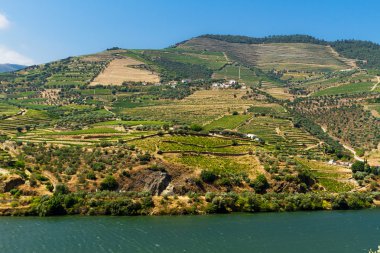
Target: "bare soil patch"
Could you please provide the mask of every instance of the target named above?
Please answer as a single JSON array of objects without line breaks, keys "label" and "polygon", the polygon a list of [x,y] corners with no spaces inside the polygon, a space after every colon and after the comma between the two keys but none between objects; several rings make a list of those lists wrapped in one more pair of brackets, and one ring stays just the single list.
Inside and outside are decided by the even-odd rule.
[{"label": "bare soil patch", "polygon": [[122,83],[126,81],[133,82],[137,82],[158,83],[160,80],[159,76],[155,73],[146,69],[143,69],[144,63],[131,58],[124,58],[122,59],[116,59],[110,62],[108,66],[98,75],[90,85],[91,86],[100,85],[98,84],[107,85],[122,85]]}]

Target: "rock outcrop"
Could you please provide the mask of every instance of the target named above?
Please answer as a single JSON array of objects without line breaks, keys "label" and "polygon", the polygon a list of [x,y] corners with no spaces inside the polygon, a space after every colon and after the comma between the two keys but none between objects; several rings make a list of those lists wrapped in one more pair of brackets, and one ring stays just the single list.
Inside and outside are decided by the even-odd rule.
[{"label": "rock outcrop", "polygon": [[145,180],[144,179],[145,185],[144,190],[151,192],[154,195],[159,195],[166,189],[169,184],[171,180],[171,176],[168,173],[159,171],[156,171],[152,173],[147,176]]},{"label": "rock outcrop", "polygon": [[0,193],[8,192],[13,189],[19,186],[24,184],[25,182],[21,177],[16,175],[11,175],[13,176],[9,176],[7,179],[0,181]]},{"label": "rock outcrop", "polygon": [[149,191],[153,195],[160,195],[168,186],[173,178],[166,172],[160,171],[154,171],[147,169],[138,172],[132,175],[130,183],[127,187],[122,190],[131,191]]}]

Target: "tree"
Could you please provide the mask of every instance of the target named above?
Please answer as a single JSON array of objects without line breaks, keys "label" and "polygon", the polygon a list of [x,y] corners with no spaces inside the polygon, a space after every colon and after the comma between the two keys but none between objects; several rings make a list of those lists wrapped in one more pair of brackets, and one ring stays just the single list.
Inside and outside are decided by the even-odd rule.
[{"label": "tree", "polygon": [[62,204],[63,200],[62,195],[55,195],[51,197],[42,197],[39,204],[36,207],[36,212],[41,216],[61,215],[66,214],[66,210],[64,208]]},{"label": "tree", "polygon": [[67,186],[63,184],[57,184],[55,188],[55,190],[54,194],[68,194],[70,192]]},{"label": "tree", "polygon": [[203,127],[199,125],[195,124],[192,124],[190,127],[191,130],[194,131],[199,132],[203,130]]},{"label": "tree", "polygon": [[212,171],[206,170],[202,170],[201,174],[201,178],[204,182],[208,183],[212,183],[213,182],[217,179],[217,175],[215,175]]},{"label": "tree", "polygon": [[261,174],[257,176],[257,177],[253,182],[251,186],[253,187],[256,193],[265,193],[266,191],[269,187],[270,186],[266,178],[263,174]]},{"label": "tree", "polygon": [[101,183],[100,186],[100,190],[105,190],[116,191],[119,186],[118,182],[116,180],[113,176],[110,175],[106,177],[105,178]]},{"label": "tree", "polygon": [[361,161],[357,161],[353,163],[351,167],[352,172],[354,173],[358,171],[364,171],[365,169],[365,163]]},{"label": "tree", "polygon": [[163,127],[164,130],[167,131],[169,130],[169,124],[164,124]]}]

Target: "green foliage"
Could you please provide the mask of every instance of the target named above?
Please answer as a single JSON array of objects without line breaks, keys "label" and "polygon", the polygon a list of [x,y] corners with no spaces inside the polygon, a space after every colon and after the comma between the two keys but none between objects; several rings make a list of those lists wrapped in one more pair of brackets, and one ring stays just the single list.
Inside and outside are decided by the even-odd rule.
[{"label": "green foliage", "polygon": [[337,141],[331,138],[328,134],[323,131],[321,127],[310,119],[303,116],[297,112],[296,111],[292,111],[293,117],[294,117],[293,121],[295,127],[301,127],[305,129],[305,130],[318,138],[322,140],[327,144],[329,145],[329,148],[325,150],[328,153],[334,153],[340,158],[344,155],[350,156],[344,151],[344,150],[343,146]]},{"label": "green foliage", "polygon": [[352,164],[351,169],[354,173],[360,171],[364,171],[365,169],[365,163],[361,161],[356,161]]},{"label": "green foliage", "polygon": [[333,48],[340,54],[348,58],[354,59],[365,60],[366,62],[361,61],[358,62],[359,66],[366,68],[370,68],[379,69],[380,67],[380,45],[369,41],[351,40],[340,40],[332,43]]},{"label": "green foliage", "polygon": [[246,115],[227,115],[214,121],[207,125],[205,127],[206,130],[210,130],[218,128],[226,129],[230,129],[230,130],[234,129],[249,119],[249,118],[253,116],[248,114]]},{"label": "green foliage", "polygon": [[46,185],[46,189],[50,191],[51,192],[53,192],[54,188],[54,187],[49,181]]},{"label": "green foliage", "polygon": [[364,93],[368,93],[371,92],[371,88],[373,87],[374,83],[370,82],[366,82],[364,83],[352,83],[340,85],[341,86],[332,87],[318,91],[312,94],[312,96],[327,96],[343,94],[347,95],[348,94]]},{"label": "green foliage", "polygon": [[107,175],[103,180],[100,185],[100,190],[105,191],[105,190],[114,191],[118,189],[119,185],[115,178],[113,176]]},{"label": "green foliage", "polygon": [[96,173],[95,175],[94,171],[91,171],[86,174],[86,178],[90,180],[96,180]]},{"label": "green foliage", "polygon": [[305,169],[299,169],[298,172],[298,177],[301,182],[305,184],[309,187],[313,185],[316,181],[316,179],[315,177],[309,170]]},{"label": "green foliage", "polygon": [[63,215],[67,213],[63,205],[63,201],[64,199],[62,195],[54,195],[51,197],[44,196],[37,200],[38,202],[33,205],[35,212],[40,216],[42,216]]},{"label": "green foliage", "polygon": [[199,125],[195,124],[192,124],[190,127],[191,130],[194,131],[199,132],[203,130],[203,127]]},{"label": "green foliage", "polygon": [[256,178],[251,184],[251,185],[254,189],[256,193],[260,193],[261,194],[266,192],[266,191],[270,186],[266,178],[263,174],[261,174],[256,177]]},{"label": "green foliage", "polygon": [[179,80],[187,78],[198,79],[207,79],[211,78],[213,71],[204,66],[187,63],[177,62],[163,57],[159,57],[151,60],[156,64],[162,69],[161,73],[163,80]]},{"label": "green foliage", "polygon": [[371,207],[372,198],[369,194],[360,193],[326,194],[308,193],[302,194],[298,193],[292,194],[270,193],[264,194],[244,193],[238,195],[234,193],[225,193],[223,194],[208,194],[206,212],[211,213],[222,213],[235,211],[252,212],[294,211],[309,210],[322,210],[326,208],[323,203],[331,203],[331,207],[336,210],[347,209],[356,209]]},{"label": "green foliage", "polygon": [[209,170],[202,170],[201,173],[201,177],[202,181],[206,182],[207,183],[212,183],[219,177],[211,171]]},{"label": "green foliage", "polygon": [[70,192],[67,186],[63,184],[57,184],[55,188],[55,190],[54,194],[68,194]]},{"label": "green foliage", "polygon": [[15,189],[12,189],[9,191],[11,195],[12,195],[16,198],[20,197],[22,193],[23,192],[18,189],[14,188]]}]

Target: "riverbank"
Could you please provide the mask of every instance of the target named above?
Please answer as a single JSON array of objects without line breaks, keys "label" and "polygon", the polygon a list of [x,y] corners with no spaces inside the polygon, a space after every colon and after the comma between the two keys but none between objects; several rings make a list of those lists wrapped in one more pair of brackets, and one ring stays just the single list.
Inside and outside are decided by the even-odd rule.
[{"label": "riverbank", "polygon": [[355,192],[335,194],[322,192],[316,193],[302,193],[290,194],[278,193],[256,194],[250,192],[240,193],[208,193],[203,196],[196,194],[189,194],[185,196],[152,196],[146,193],[127,192],[122,193],[103,191],[94,193],[79,193],[57,194],[50,196],[34,197],[28,200],[22,200],[20,205],[15,205],[15,201],[0,207],[0,215],[5,216],[42,216],[65,215],[101,215],[124,216],[149,215],[173,215],[229,213],[240,212],[254,213],[259,212],[282,212],[305,211],[328,210],[338,210],[361,209],[375,207],[377,193],[361,193]]}]

